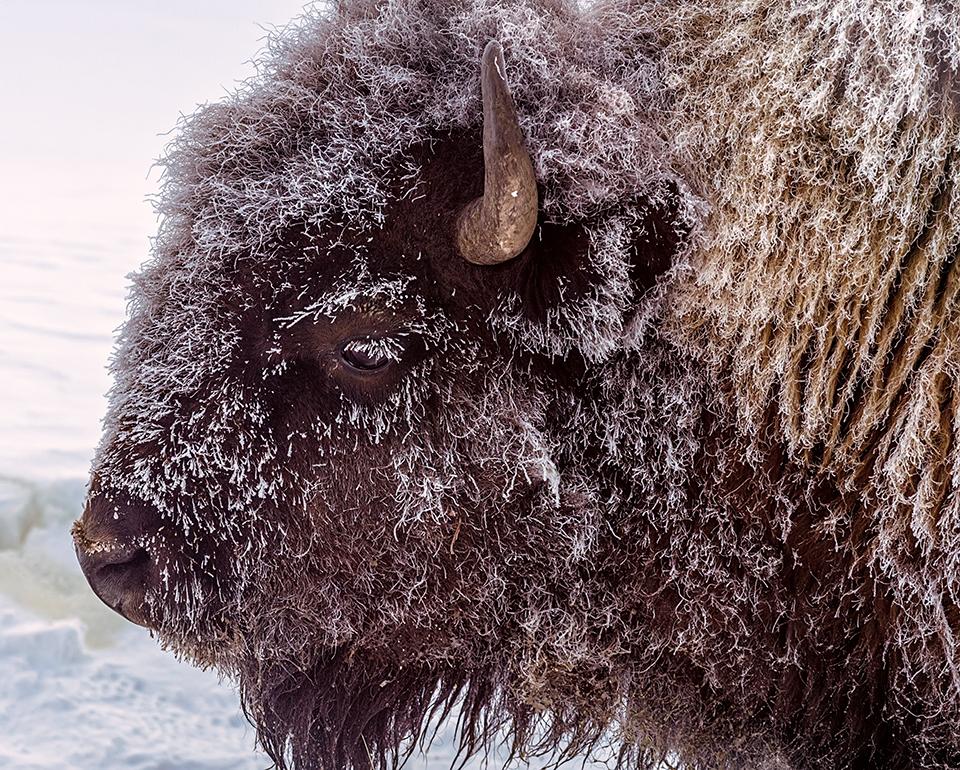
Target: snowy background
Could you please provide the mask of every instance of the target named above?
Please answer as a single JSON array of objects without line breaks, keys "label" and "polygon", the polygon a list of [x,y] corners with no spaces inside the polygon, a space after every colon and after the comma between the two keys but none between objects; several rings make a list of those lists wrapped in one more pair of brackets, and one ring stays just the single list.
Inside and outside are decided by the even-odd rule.
[{"label": "snowy background", "polygon": [[[160,651],[148,634],[104,608],[88,589],[73,556],[68,530],[81,510],[88,467],[98,436],[109,382],[105,368],[115,330],[124,317],[127,274],[146,258],[155,222],[147,196],[156,190],[158,172],[150,170],[180,112],[215,98],[254,70],[249,63],[271,25],[281,25],[300,11],[301,0],[0,0],[0,369],[0,768],[76,770],[241,770],[268,767],[268,759],[254,750],[254,734],[239,712],[233,687]],[[440,768],[450,756],[441,743],[428,764]]]},{"label": "snowy background", "polygon": [[147,633],[108,611],[89,591],[73,556],[68,530],[81,509],[88,466],[98,437],[108,379],[105,369],[115,329],[124,317],[127,274],[146,258],[155,221],[146,195],[156,190],[158,173],[150,170],[180,112],[222,95],[235,81],[253,74],[249,59],[262,45],[266,26],[283,24],[301,9],[299,0],[0,0],[0,345],[0,768],[76,770],[179,770],[264,768],[270,761],[254,750],[254,733],[240,714],[234,689],[160,651]]}]

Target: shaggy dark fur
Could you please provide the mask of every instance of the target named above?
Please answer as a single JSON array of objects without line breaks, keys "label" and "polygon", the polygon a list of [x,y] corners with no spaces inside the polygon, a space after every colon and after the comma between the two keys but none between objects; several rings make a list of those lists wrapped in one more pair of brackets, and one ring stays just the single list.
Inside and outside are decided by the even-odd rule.
[{"label": "shaggy dark fur", "polygon": [[[136,278],[132,307],[114,363],[116,384],[77,545],[85,555],[135,546],[144,559],[145,615],[169,648],[238,678],[247,712],[278,767],[326,770],[392,765],[453,711],[465,755],[504,737],[517,755],[608,751],[622,767],[652,767],[668,756],[695,768],[960,768],[960,634],[955,379],[958,373],[957,186],[957,16],[934,0],[906,8],[891,2],[608,2],[584,12],[563,3],[405,0],[319,10],[275,37],[258,77],[237,94],[188,118],[168,154],[155,259]],[[482,190],[479,53],[490,38],[500,39],[543,201],[536,236],[519,258],[493,268],[465,263],[453,244],[456,214]],[[350,354],[387,363],[366,373],[345,364]]]}]

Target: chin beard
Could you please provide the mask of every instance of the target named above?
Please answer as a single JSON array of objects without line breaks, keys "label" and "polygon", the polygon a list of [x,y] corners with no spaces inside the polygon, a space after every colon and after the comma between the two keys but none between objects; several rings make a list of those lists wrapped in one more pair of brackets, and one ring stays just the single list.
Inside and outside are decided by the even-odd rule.
[{"label": "chin beard", "polygon": [[[416,749],[423,735],[443,721],[462,696],[479,704],[482,698],[474,677],[449,667],[436,667],[420,663],[402,667],[358,651],[341,648],[325,654],[320,660],[304,670],[279,661],[250,661],[239,668],[241,692],[245,713],[256,727],[261,745],[280,770],[340,770],[394,767]],[[461,750],[475,751],[475,747],[461,745]]]},{"label": "chin beard", "polygon": [[413,662],[408,665],[346,645],[330,652],[304,670],[280,661],[250,660],[240,665],[239,678],[244,711],[257,730],[260,743],[279,770],[367,770],[397,767],[417,751],[427,751],[448,717],[456,722],[451,766],[461,766],[469,758],[478,754],[494,768],[518,758],[547,757],[559,763],[600,748],[616,766],[641,766],[644,760],[626,748],[614,749],[604,725],[584,716],[580,709],[543,710],[522,702],[510,689],[508,672],[490,665]]}]

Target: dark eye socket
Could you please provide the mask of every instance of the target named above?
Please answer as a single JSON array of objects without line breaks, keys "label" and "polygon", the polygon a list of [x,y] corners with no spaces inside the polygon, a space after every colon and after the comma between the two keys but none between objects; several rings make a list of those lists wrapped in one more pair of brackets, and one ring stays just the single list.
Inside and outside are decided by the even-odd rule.
[{"label": "dark eye socket", "polygon": [[378,371],[384,369],[392,363],[399,361],[403,348],[402,343],[394,338],[358,337],[347,341],[340,346],[340,358],[347,367],[356,371],[366,373]]}]

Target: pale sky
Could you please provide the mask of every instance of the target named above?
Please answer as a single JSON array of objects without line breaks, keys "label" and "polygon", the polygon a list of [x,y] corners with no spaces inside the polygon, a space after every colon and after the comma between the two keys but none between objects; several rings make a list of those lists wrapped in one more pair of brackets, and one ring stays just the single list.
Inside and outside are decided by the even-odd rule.
[{"label": "pale sky", "polygon": [[93,228],[132,227],[137,232],[153,231],[152,213],[142,199],[156,188],[156,170],[148,180],[151,164],[166,143],[162,133],[171,130],[181,112],[189,112],[200,102],[217,99],[238,80],[251,74],[250,58],[262,47],[266,28],[283,25],[300,12],[306,0],[0,0],[0,153],[0,236],[37,227],[64,237]]}]

